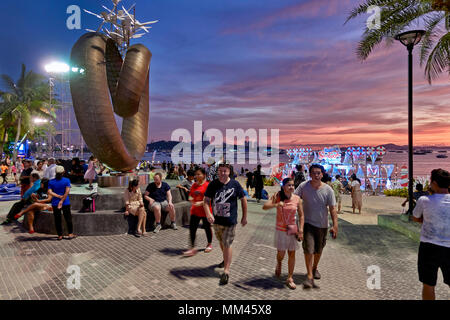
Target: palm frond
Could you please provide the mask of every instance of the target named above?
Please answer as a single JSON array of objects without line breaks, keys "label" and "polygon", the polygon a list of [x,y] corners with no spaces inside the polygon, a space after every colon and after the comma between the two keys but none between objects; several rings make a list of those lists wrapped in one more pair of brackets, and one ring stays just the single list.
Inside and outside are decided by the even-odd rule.
[{"label": "palm frond", "polygon": [[13,79],[9,76],[5,74],[2,74],[1,77],[1,81],[3,85],[3,86],[7,87],[10,91],[16,93],[14,94],[18,94],[17,87]]},{"label": "palm frond", "polygon": [[434,80],[442,73],[447,70],[450,76],[450,31],[443,36],[439,40],[434,48],[429,55],[425,69],[425,75],[430,85],[433,79]]},{"label": "palm frond", "polygon": [[408,1],[415,4],[405,7],[403,2],[401,5],[394,5],[390,8],[386,8],[381,11],[381,25],[379,29],[373,29],[369,30],[366,26],[362,39],[359,43],[357,51],[357,55],[361,60],[365,60],[373,50],[375,46],[382,42],[383,39],[393,38],[397,34],[401,32],[406,28],[415,22],[417,23],[419,19],[430,12],[430,6],[425,6],[420,3],[422,2],[415,0],[417,1]]},{"label": "palm frond", "polygon": [[434,39],[436,36],[434,31],[442,20],[446,18],[444,13],[436,13],[424,19],[425,21],[425,29],[426,33],[424,35],[422,39],[420,53],[420,65],[422,66],[425,61],[426,61],[430,51],[433,47]]},{"label": "palm frond", "polygon": [[406,0],[367,0],[366,2],[351,10],[344,24],[344,25],[351,20],[361,15],[366,14],[369,7],[373,6],[377,6],[384,9],[384,8],[395,7],[406,7],[408,6],[410,1]]}]

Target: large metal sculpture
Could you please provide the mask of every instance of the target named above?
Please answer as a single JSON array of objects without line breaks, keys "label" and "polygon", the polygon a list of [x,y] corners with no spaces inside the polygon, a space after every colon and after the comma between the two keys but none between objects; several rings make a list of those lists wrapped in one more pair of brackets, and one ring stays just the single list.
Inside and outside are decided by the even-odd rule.
[{"label": "large metal sculpture", "polygon": [[[117,6],[120,0],[113,0],[114,8],[107,13],[103,12],[99,15],[93,14],[104,20],[99,30],[87,33],[80,38],[72,49],[71,58],[72,66],[84,72],[72,73],[70,84],[73,104],[78,124],[88,147],[99,160],[115,170],[124,172],[133,169],[142,158],[146,149],[148,131],[149,109],[149,68],[152,54],[143,44],[129,45],[131,39],[143,36],[135,32],[142,29],[148,33],[146,25],[157,22],[141,23],[125,9],[118,11]],[[123,119],[122,132],[120,133],[114,116],[114,112]],[[116,32],[105,29],[104,33],[99,32],[105,22],[109,22]]]}]

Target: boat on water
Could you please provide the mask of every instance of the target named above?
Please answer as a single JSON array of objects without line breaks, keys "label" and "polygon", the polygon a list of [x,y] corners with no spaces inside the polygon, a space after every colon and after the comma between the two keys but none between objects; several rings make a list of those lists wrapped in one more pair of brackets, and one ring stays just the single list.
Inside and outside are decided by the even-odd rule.
[{"label": "boat on water", "polygon": [[448,156],[443,154],[440,154],[435,157],[437,158],[448,158]]},{"label": "boat on water", "polygon": [[405,153],[402,151],[395,151],[393,152],[400,153]]},{"label": "boat on water", "polygon": [[447,151],[446,150],[443,150],[439,151],[436,152],[440,153],[447,153]]},{"label": "boat on water", "polygon": [[418,155],[424,155],[428,153],[424,150],[417,150],[419,151],[414,151],[413,154]]}]

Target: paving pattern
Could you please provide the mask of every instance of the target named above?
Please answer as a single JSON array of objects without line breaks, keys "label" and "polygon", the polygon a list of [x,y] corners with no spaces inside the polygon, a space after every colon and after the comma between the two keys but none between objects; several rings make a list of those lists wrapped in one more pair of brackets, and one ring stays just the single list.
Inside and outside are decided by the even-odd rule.
[{"label": "paving pattern", "polygon": [[[30,235],[18,224],[0,227],[0,299],[118,299],[171,300],[176,299],[201,300],[240,299],[273,300],[377,299],[421,299],[421,286],[417,274],[417,254],[418,244],[396,232],[373,225],[356,225],[341,219],[338,240],[329,239],[319,267],[323,279],[317,281],[321,289],[303,290],[301,285],[306,273],[302,251],[298,251],[294,279],[298,286],[296,290],[290,290],[284,284],[287,273],[287,259],[283,265],[283,272],[281,281],[273,276],[276,251],[273,246],[275,211],[263,211],[260,204],[249,202],[249,222],[246,227],[238,226],[236,239],[233,245],[233,259],[229,285],[219,286],[220,269],[214,267],[222,261],[220,249],[214,237],[213,252],[206,254],[201,250],[195,257],[185,258],[180,254],[188,247],[189,228],[181,228],[177,231],[163,230],[157,235],[149,233],[148,237],[139,238],[129,235],[82,237],[71,240],[56,241],[56,237],[42,234]],[[380,271],[380,289],[368,289],[367,284],[368,277],[367,268],[373,265],[378,266]],[[437,299],[450,300],[450,288],[442,283],[442,273],[438,273]],[[67,285],[71,273],[79,267],[80,272],[80,287]],[[206,237],[203,230],[199,228],[197,243],[202,250],[206,244]],[[0,208],[0,221],[5,217],[10,203],[1,203]]]}]

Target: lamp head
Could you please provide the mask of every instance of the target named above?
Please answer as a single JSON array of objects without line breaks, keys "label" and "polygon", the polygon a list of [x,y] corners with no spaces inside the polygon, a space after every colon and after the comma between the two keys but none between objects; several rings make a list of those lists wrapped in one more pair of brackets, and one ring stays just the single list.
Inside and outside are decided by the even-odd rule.
[{"label": "lamp head", "polygon": [[410,31],[404,32],[395,36],[395,39],[399,41],[404,45],[409,48],[411,47],[412,48],[420,42],[425,32],[424,30],[414,30]]}]

